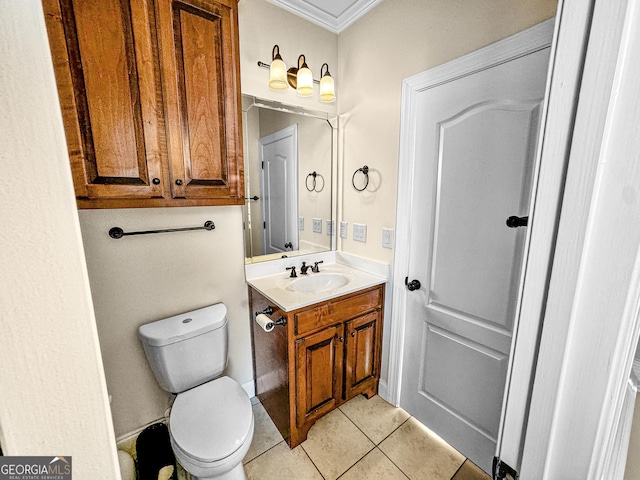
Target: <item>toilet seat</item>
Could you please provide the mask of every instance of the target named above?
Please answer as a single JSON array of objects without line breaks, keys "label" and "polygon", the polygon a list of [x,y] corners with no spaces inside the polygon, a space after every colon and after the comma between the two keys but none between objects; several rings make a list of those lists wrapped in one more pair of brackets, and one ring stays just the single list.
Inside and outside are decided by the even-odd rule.
[{"label": "toilet seat", "polygon": [[170,415],[170,428],[173,444],[187,456],[199,462],[208,463],[219,462],[232,455],[246,443],[252,433],[253,419],[251,404],[248,396],[239,384],[228,377],[221,377],[177,395]]}]

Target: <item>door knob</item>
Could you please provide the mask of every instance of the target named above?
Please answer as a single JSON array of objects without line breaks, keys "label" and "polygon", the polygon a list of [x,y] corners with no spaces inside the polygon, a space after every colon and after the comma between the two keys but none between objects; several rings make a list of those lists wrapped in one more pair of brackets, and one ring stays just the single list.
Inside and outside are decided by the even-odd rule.
[{"label": "door knob", "polygon": [[510,228],[515,228],[524,226],[528,226],[528,216],[519,217],[515,216],[510,216],[506,221],[506,225]]},{"label": "door knob", "polygon": [[407,278],[405,281],[406,286],[409,291],[414,291],[421,288],[421,284],[419,280],[415,279],[410,282],[409,283]]}]

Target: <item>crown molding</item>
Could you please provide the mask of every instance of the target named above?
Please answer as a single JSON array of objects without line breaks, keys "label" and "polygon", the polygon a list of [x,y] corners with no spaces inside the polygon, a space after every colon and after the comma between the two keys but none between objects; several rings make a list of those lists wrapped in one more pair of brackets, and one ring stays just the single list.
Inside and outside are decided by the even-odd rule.
[{"label": "crown molding", "polygon": [[336,15],[318,6],[324,3],[320,0],[267,0],[271,3],[282,8],[334,33],[338,34],[344,30],[380,3],[383,0],[350,0],[350,5],[339,14]]}]

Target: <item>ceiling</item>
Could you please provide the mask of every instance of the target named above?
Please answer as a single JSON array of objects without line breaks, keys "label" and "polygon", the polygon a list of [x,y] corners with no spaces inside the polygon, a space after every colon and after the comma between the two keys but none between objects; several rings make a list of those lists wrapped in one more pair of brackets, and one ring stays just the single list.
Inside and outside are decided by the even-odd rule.
[{"label": "ceiling", "polygon": [[268,0],[269,2],[297,15],[330,31],[337,34],[345,29],[383,0]]}]

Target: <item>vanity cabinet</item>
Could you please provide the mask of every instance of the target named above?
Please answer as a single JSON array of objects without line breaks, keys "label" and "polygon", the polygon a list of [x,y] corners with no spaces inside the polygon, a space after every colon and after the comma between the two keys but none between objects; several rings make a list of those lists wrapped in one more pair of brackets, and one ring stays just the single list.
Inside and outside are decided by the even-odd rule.
[{"label": "vanity cabinet", "polygon": [[[360,393],[369,397],[376,394],[380,375],[384,285],[377,286],[288,312],[281,310],[253,288],[249,288],[256,388],[258,397],[291,448],[305,440],[309,429],[319,418]],[[256,312],[264,311],[268,307],[274,308],[270,318],[274,321],[284,317],[287,325],[275,327],[271,332],[266,332],[253,321]]]},{"label": "vanity cabinet", "polygon": [[42,0],[61,106],[78,208],[106,208],[244,204],[241,122],[237,0]]}]

